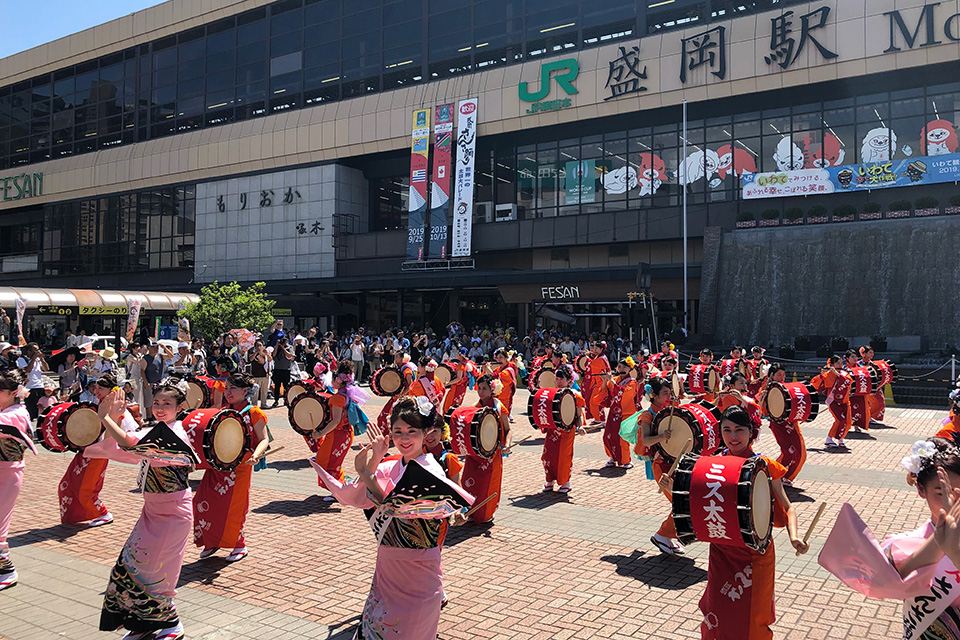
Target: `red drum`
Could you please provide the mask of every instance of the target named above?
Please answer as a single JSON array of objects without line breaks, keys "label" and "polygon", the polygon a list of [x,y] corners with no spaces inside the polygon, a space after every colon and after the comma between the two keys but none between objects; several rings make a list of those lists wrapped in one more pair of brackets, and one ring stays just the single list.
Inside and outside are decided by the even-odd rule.
[{"label": "red drum", "polygon": [[453,410],[448,416],[448,421],[450,429],[452,451],[458,455],[471,456],[487,459],[491,459],[501,444],[500,417],[495,409],[487,407],[460,407]]},{"label": "red drum", "polygon": [[302,435],[309,436],[313,434],[315,430],[325,425],[332,418],[328,400],[331,394],[313,391],[306,392],[295,398],[288,408],[288,418],[293,429]]},{"label": "red drum", "polygon": [[683,374],[679,374],[675,371],[671,371],[670,373],[662,373],[661,371],[660,377],[667,382],[670,387],[673,397],[673,398],[678,400],[682,398],[684,394],[684,384],[687,376]]},{"label": "red drum", "polygon": [[556,375],[554,370],[541,367],[532,375],[533,381],[532,387],[536,389],[547,388],[557,388]]},{"label": "red drum", "polygon": [[212,385],[213,379],[208,377],[188,376],[183,379],[187,383],[186,399],[184,403],[185,410],[190,411],[210,407],[212,402]]},{"label": "red drum", "polygon": [[395,396],[399,394],[403,388],[403,376],[402,371],[394,367],[383,367],[375,372],[371,379],[371,390],[375,395],[384,397]]},{"label": "red drum", "polygon": [[546,358],[541,364],[541,369],[546,370],[553,370],[556,368],[551,358]]},{"label": "red drum", "polygon": [[698,454],[703,451],[712,453],[722,445],[719,427],[721,413],[717,407],[705,400],[681,405],[674,408],[661,410],[654,419],[652,426],[654,436],[669,428],[671,435],[667,441],[655,444],[652,448],[667,464],[672,464],[686,447],[688,453]]},{"label": "red drum", "polygon": [[746,362],[743,358],[739,359],[725,359],[720,361],[719,369],[721,376],[725,376],[734,372],[738,372],[748,377],[748,366]]},{"label": "red drum", "polygon": [[756,382],[765,378],[767,374],[767,370],[769,369],[769,362],[762,359],[760,360],[748,359],[744,361],[750,373],[750,378]]},{"label": "red drum", "polygon": [[200,461],[197,469],[212,469],[226,473],[232,471],[240,464],[247,453],[252,452],[251,439],[243,417],[239,412],[229,409],[206,408],[192,411],[183,419],[182,424],[193,449],[197,454]]},{"label": "red drum", "polygon": [[819,400],[816,389],[809,382],[779,383],[770,381],[765,400],[766,410],[771,419],[780,422],[806,421],[811,422],[817,417],[820,407]]},{"label": "red drum", "polygon": [[53,406],[42,419],[41,426],[42,444],[48,449],[55,452],[71,451],[80,452],[83,448],[99,441],[104,430],[95,404],[83,402],[67,402]]},{"label": "red drum", "polygon": [[445,387],[455,378],[456,374],[454,369],[446,363],[440,363],[434,373],[434,378],[440,381]]},{"label": "red drum", "polygon": [[879,378],[878,388],[892,383],[896,373],[896,366],[887,361],[881,361],[873,360],[866,366],[875,370],[878,380]]},{"label": "red drum", "polygon": [[540,388],[532,395],[530,404],[531,420],[535,426],[542,430],[554,430],[569,431],[576,426],[577,415],[576,398],[573,392],[569,389],[551,388]]},{"label": "red drum", "polygon": [[876,367],[854,367],[850,369],[852,380],[850,394],[854,396],[864,396],[871,395],[879,389],[880,373]]},{"label": "red drum", "polygon": [[586,354],[581,354],[575,358],[574,362],[574,366],[577,371],[582,374],[587,372],[590,360],[589,356]]},{"label": "red drum", "polygon": [[721,375],[717,367],[711,364],[706,365],[702,364],[689,366],[686,382],[686,387],[689,394],[697,395],[706,394],[714,394],[719,390]]},{"label": "red drum", "polygon": [[317,380],[309,378],[305,378],[300,380],[292,380],[289,385],[286,392],[286,398],[288,405],[292,403],[295,398],[304,393],[319,390],[323,391],[323,383]]},{"label": "red drum", "polygon": [[707,456],[685,455],[680,461],[674,477],[672,496],[672,510],[679,541],[684,545],[698,540],[710,543],[750,549],[764,554],[771,541],[774,510],[772,487],[765,459],[759,456],[744,458],[733,456]]}]

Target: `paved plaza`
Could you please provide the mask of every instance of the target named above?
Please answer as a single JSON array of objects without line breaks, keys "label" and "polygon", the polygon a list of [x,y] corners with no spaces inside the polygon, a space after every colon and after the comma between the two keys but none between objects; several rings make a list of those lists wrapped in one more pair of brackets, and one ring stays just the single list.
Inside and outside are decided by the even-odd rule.
[{"label": "paved plaza", "polygon": [[[628,471],[606,469],[600,433],[577,437],[573,490],[569,495],[542,494],[541,439],[520,412],[528,396],[521,390],[515,404],[515,439],[534,435],[505,460],[503,498],[492,527],[465,526],[451,530],[443,554],[446,590],[451,600],[441,615],[440,636],[443,640],[609,638],[699,638],[699,601],[706,577],[707,545],[694,543],[683,558],[664,557],[648,541],[670,507],[640,466]],[[187,549],[177,601],[189,638],[201,640],[325,638],[348,639],[362,609],[373,570],[376,546],[361,511],[322,501],[316,473],[307,465],[304,441],[289,428],[285,409],[268,411],[276,443],[286,448],[270,458],[270,469],[255,473],[246,532],[250,556],[232,565],[221,558],[199,562],[196,547]],[[810,453],[791,496],[797,506],[801,531],[805,531],[820,500],[830,503],[807,555],[796,558],[782,529],[776,530],[777,572],[775,637],[793,640],[837,638],[878,639],[900,637],[899,603],[866,599],[844,587],[816,564],[816,557],[842,502],[850,502],[879,537],[915,528],[925,517],[925,505],[907,485],[898,463],[916,439],[935,433],[945,412],[895,406],[887,411],[886,426],[849,439],[850,452],[828,452],[822,444],[830,423],[828,411],[803,428]],[[136,467],[110,462],[102,497],[117,521],[99,529],[59,525],[56,488],[70,457],[45,451],[29,460],[10,535],[11,554],[20,574],[20,585],[0,594],[0,640],[46,640],[53,638],[120,637],[97,632],[101,600],[111,567],[138,516],[143,498],[133,491]],[[777,446],[766,427],[758,450],[776,458]],[[374,416],[383,401],[376,397],[366,409]]]}]

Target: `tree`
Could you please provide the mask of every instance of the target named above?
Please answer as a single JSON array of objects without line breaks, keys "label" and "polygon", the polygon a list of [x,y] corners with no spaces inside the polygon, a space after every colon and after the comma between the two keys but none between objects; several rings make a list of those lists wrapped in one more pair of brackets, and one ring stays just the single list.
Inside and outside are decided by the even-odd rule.
[{"label": "tree", "polygon": [[199,302],[188,304],[179,315],[190,321],[193,332],[209,338],[216,338],[226,331],[243,328],[256,332],[263,331],[275,321],[272,312],[275,302],[267,299],[264,293],[265,282],[257,282],[245,290],[235,281],[222,286],[215,282],[202,288]]}]

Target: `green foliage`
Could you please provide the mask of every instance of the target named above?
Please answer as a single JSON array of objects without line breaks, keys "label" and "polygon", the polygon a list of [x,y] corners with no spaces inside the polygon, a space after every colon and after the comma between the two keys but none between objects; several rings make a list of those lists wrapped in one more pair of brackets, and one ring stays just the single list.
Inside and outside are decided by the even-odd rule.
[{"label": "green foliage", "polygon": [[825,206],[819,205],[815,205],[810,207],[808,211],[808,217],[821,217],[827,215],[827,210]]},{"label": "green foliage", "polygon": [[755,220],[755,216],[752,212],[748,211],[743,211],[738,213],[736,219],[737,222],[743,222]]},{"label": "green foliage", "polygon": [[924,209],[939,208],[939,201],[935,197],[929,196],[925,196],[917,198],[916,203],[916,207],[919,209]]},{"label": "green foliage", "polygon": [[911,205],[910,201],[906,200],[896,200],[889,205],[889,211],[908,211],[911,209]]},{"label": "green foliage", "polygon": [[841,205],[834,208],[833,213],[833,217],[843,217],[854,216],[856,213],[856,209],[852,205],[847,204]]},{"label": "green foliage", "polygon": [[787,220],[794,221],[801,219],[803,216],[803,210],[798,207],[790,207],[785,212],[785,217]]},{"label": "green foliage", "polygon": [[188,304],[180,315],[190,320],[192,332],[212,339],[229,330],[244,328],[256,332],[263,331],[275,321],[272,312],[275,302],[267,299],[264,293],[265,282],[257,282],[245,290],[235,281],[222,286],[216,281],[202,288],[199,302]]},{"label": "green foliage", "polygon": [[882,207],[880,203],[874,202],[867,202],[863,208],[863,212],[868,213],[876,213],[881,211]]},{"label": "green foliage", "polygon": [[772,220],[780,218],[780,211],[777,209],[768,209],[763,211],[761,215],[764,220]]}]

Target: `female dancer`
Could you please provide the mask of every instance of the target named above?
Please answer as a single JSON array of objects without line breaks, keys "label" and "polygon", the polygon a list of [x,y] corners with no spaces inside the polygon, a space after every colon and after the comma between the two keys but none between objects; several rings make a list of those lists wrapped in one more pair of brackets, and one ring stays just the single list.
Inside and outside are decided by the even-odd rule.
[{"label": "female dancer", "polygon": [[442,415],[446,416],[450,410],[458,407],[462,404],[468,387],[470,375],[475,373],[477,367],[467,358],[468,350],[462,346],[458,352],[457,359],[449,363],[454,366],[455,375],[449,384],[443,402]]},{"label": "female dancer", "polygon": [[[782,452],[776,461],[788,469],[783,479],[783,484],[791,487],[805,462],[807,455],[804,437],[801,431],[799,421],[780,422],[775,420],[771,417],[769,421],[770,428]],[[781,363],[773,363],[770,367],[766,378],[762,381],[763,389],[759,405],[766,406],[762,399],[767,393],[768,380],[783,384],[786,379],[786,372]]]},{"label": "female dancer", "polygon": [[7,538],[15,505],[22,485],[24,465],[23,455],[28,449],[36,455],[36,450],[32,440],[30,416],[25,407],[18,403],[17,393],[21,388],[23,378],[17,370],[0,373],[0,437],[0,591],[15,586],[18,580],[18,575],[10,558]]},{"label": "female dancer", "polygon": [[[100,499],[99,495],[103,487],[108,460],[88,457],[84,451],[77,453],[69,464],[65,473],[58,486],[58,493],[61,521],[64,525],[89,521],[88,527],[96,527],[111,523],[115,519]],[[96,401],[101,402],[117,387],[117,380],[114,373],[106,372],[91,385]],[[126,432],[136,431],[139,427],[132,415],[125,409],[118,424]]]},{"label": "female dancer", "polygon": [[741,406],[750,414],[752,419],[760,420],[762,412],[759,406],[753,398],[746,395],[748,382],[746,377],[737,371],[724,377],[723,386],[724,390],[718,394],[717,405],[721,412],[732,406]]},{"label": "female dancer", "polygon": [[844,369],[841,357],[833,354],[828,360],[827,367],[823,368],[820,374],[811,380],[811,384],[821,392],[826,394],[826,400],[827,406],[833,416],[834,422],[825,440],[825,446],[830,447],[846,447],[844,439],[851,426],[851,413],[849,399],[851,380],[850,374]]},{"label": "female dancer", "polygon": [[590,347],[591,356],[585,378],[586,389],[589,389],[589,395],[585,389],[585,397],[588,403],[587,415],[592,418],[594,427],[605,423],[602,408],[608,400],[607,391],[607,381],[610,377],[611,368],[608,359],[604,353],[605,343],[593,341]]},{"label": "female dancer", "polygon": [[229,563],[243,559],[248,553],[245,543],[244,525],[249,506],[249,497],[253,471],[253,467],[266,451],[269,445],[266,416],[262,410],[248,404],[247,394],[254,385],[253,378],[246,373],[234,373],[226,380],[224,398],[227,407],[242,413],[245,427],[251,437],[251,444],[254,448],[251,456],[232,471],[228,472],[206,469],[193,501],[194,509],[194,544],[202,548],[200,559],[210,558],[220,548],[234,549],[226,558]]},{"label": "female dancer", "polygon": [[439,411],[442,407],[444,391],[444,386],[435,376],[435,372],[438,365],[430,356],[424,355],[419,359],[417,372],[418,376],[417,380],[411,385],[407,394],[413,396],[425,396]]},{"label": "female dancer", "polygon": [[[653,377],[645,387],[645,393],[652,406],[642,411],[639,421],[640,438],[635,446],[635,453],[639,456],[652,456],[651,446],[668,441],[672,434],[671,430],[667,429],[658,434],[653,435],[653,421],[658,413],[669,408],[671,404],[672,392],[667,381],[662,378]],[[658,530],[650,540],[662,553],[670,555],[684,555],[684,547],[679,543],[672,513],[662,523]],[[654,479],[659,483],[662,477],[669,471],[670,465],[658,455],[653,462]],[[670,498],[669,494],[664,490],[665,495]]]},{"label": "female dancer", "polygon": [[[710,544],[707,587],[699,605],[704,617],[701,629],[701,640],[772,640],[773,636],[770,626],[775,622],[774,603],[775,557],[773,541],[763,554],[750,549]],[[747,458],[758,456],[751,448],[759,433],[760,423],[738,405],[725,410],[720,423],[721,433],[725,449],[717,455]],[[798,537],[796,512],[785,492],[781,480],[787,470],[776,461],[764,457],[772,483],[775,502],[774,526],[786,526],[791,544],[796,551],[805,554],[809,547]],[[669,475],[660,479],[660,486],[667,491],[672,491],[673,480]],[[729,598],[730,590],[735,590],[739,597]],[[744,580],[738,579],[737,575],[748,577]]]},{"label": "female dancer", "polygon": [[[333,381],[334,393],[329,399],[331,418],[316,431],[314,437],[317,443],[315,461],[330,475],[337,478],[342,482],[344,478],[342,467],[343,462],[352,445],[354,435],[352,426],[349,419],[348,406],[352,399],[361,405],[368,399],[368,395],[355,384],[353,362],[343,359],[338,365]],[[325,486],[321,478],[318,485],[330,490],[330,486]],[[328,496],[323,499],[331,502],[334,497]]]},{"label": "female dancer", "polygon": [[608,394],[611,400],[603,435],[604,448],[609,458],[605,466],[610,467],[618,466],[627,469],[632,468],[630,449],[629,445],[620,435],[621,422],[634,414],[641,409],[637,383],[628,373],[633,366],[633,359],[629,357],[617,363],[617,376],[608,383]]},{"label": "female dancer", "polygon": [[517,386],[517,365],[511,361],[506,349],[498,348],[494,353],[494,357],[497,363],[496,367],[493,371],[494,375],[498,378],[502,386],[502,391],[498,394],[497,399],[502,403],[506,410],[510,422],[513,421],[511,416],[513,401]]},{"label": "female dancer", "polygon": [[544,493],[553,491],[555,484],[559,483],[558,493],[569,493],[574,450],[574,440],[576,435],[586,433],[583,427],[585,420],[584,410],[585,402],[582,395],[572,388],[573,380],[573,373],[569,365],[564,364],[556,369],[557,387],[569,389],[574,393],[577,410],[576,428],[568,431],[562,431],[558,429],[550,429],[545,431],[543,452],[541,458],[545,473]]},{"label": "female dancer", "polygon": [[[885,414],[885,399],[882,386],[874,390],[873,394],[867,397],[867,406],[870,416],[869,424],[882,424]],[[866,345],[859,348],[860,359],[857,366],[869,366],[874,358],[875,352],[872,346]]]},{"label": "female dancer", "polygon": [[[491,521],[499,504],[502,481],[503,459],[502,453],[499,448],[489,460],[470,456],[466,457],[462,474],[462,486],[480,501],[495,493],[499,494],[471,515],[471,519],[477,524]],[[500,417],[501,441],[505,449],[510,443],[510,428],[507,409],[496,396],[498,381],[488,374],[480,377],[477,383],[477,391],[480,399],[476,406],[494,408]]]},{"label": "female dancer", "polygon": [[[122,627],[128,629],[125,640],[180,640],[184,638],[184,630],[173,601],[186,547],[190,538],[193,518],[192,495],[187,478],[194,466],[180,458],[161,460],[147,456],[141,464],[144,471],[142,484],[144,504],[140,518],[134,527],[111,573],[104,599],[99,628],[103,631],[113,631]],[[127,462],[140,459],[125,450],[136,446],[145,433],[128,433],[120,426],[126,407],[123,391],[117,388],[100,401],[99,412],[108,436],[102,442],[87,448],[87,454],[110,456]],[[153,392],[153,416],[159,422],[167,425],[186,450],[190,451],[188,438],[177,418],[185,400],[185,384],[165,380]]]},{"label": "female dancer", "polygon": [[410,362],[411,358],[409,354],[405,353],[402,349],[397,349],[394,354],[394,366],[401,372],[402,380],[402,388],[398,394],[388,399],[378,417],[377,423],[381,432],[385,433],[389,431],[389,423],[392,409],[397,400],[406,394],[413,384],[417,376],[417,367]]},{"label": "female dancer", "polygon": [[[851,389],[849,397],[849,401],[851,418],[851,424],[856,432],[868,431],[870,423],[870,415],[869,396],[855,394],[853,385],[854,381],[851,377]],[[852,349],[848,349],[844,356],[846,369],[849,371],[855,367],[861,366],[858,356],[858,352]]]},{"label": "female dancer", "polygon": [[430,453],[437,460],[444,471],[448,479],[455,483],[460,484],[460,478],[463,464],[450,448],[450,435],[449,428],[442,420],[438,420],[434,426],[424,432],[424,453]]},{"label": "female dancer", "polygon": [[[355,466],[361,481],[345,485],[314,463],[321,481],[332,490],[341,503],[364,509],[379,542],[374,576],[356,637],[364,640],[386,638],[424,640],[436,638],[443,596],[443,574],[441,568],[441,549],[448,525],[446,514],[439,508],[435,513],[401,518],[391,513],[386,498],[410,464],[418,464],[449,491],[455,492],[470,504],[474,499],[456,484],[449,481],[434,458],[423,452],[424,433],[439,420],[435,407],[405,396],[397,401],[392,409],[389,435],[371,423],[367,432],[370,442],[356,455]],[[391,440],[400,452],[401,458],[384,459]]]},{"label": "female dancer", "polygon": [[770,366],[769,362],[763,358],[764,350],[761,346],[754,346],[751,350],[751,358],[746,361],[748,365],[748,370],[751,375],[751,380],[748,384],[748,392],[750,396],[755,398],[759,396],[764,379],[764,369]]}]

